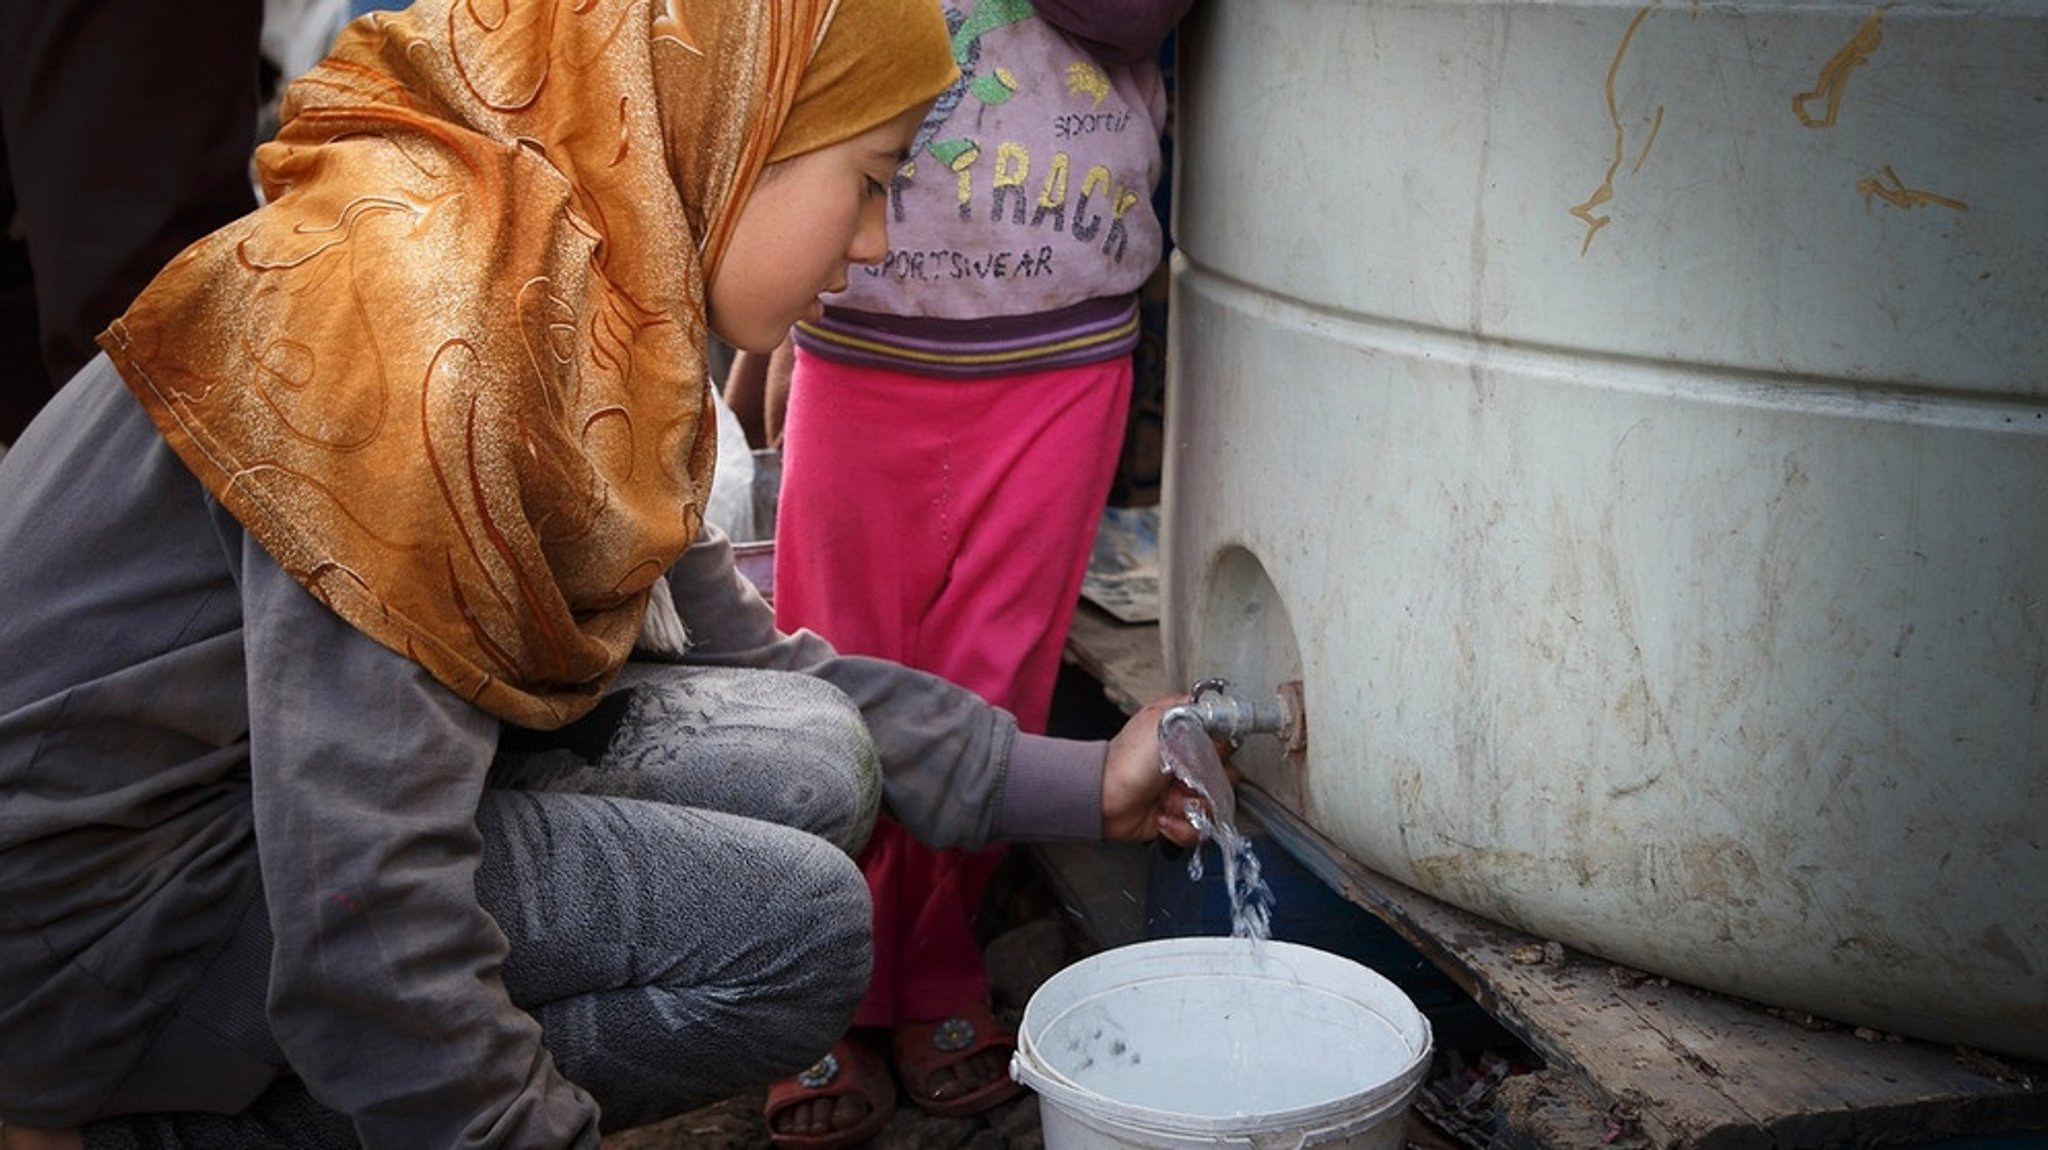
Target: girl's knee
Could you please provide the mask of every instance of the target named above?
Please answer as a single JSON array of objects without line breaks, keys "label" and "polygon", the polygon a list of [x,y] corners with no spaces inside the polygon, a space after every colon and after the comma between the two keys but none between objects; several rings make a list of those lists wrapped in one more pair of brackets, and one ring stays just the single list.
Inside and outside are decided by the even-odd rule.
[{"label": "girl's knee", "polygon": [[864,843],[880,805],[882,779],[874,744],[859,710],[843,692],[814,676],[775,671],[630,665],[618,682],[625,702],[601,763],[576,778],[574,787],[726,811],[805,830],[853,854]]},{"label": "girl's knee", "polygon": [[835,850],[821,849],[798,865],[780,895],[792,913],[793,926],[785,938],[782,961],[757,966],[758,983],[747,997],[760,1004],[783,1004],[762,1032],[762,1056],[779,1065],[778,1074],[792,1072],[814,1061],[849,1028],[869,985],[873,951],[871,906],[865,877],[849,856]]},{"label": "girl's knee", "polygon": [[806,676],[792,676],[801,682],[798,693],[805,696],[792,708],[797,720],[788,732],[792,741],[780,758],[781,768],[790,772],[791,824],[828,840],[850,856],[857,853],[866,842],[879,811],[882,794],[882,776],[878,754],[862,714],[844,693],[822,681]]},{"label": "girl's knee", "polygon": [[758,789],[747,801],[756,808],[746,813],[820,836],[852,855],[865,843],[881,803],[882,777],[874,743],[859,708],[840,690],[815,676],[759,670],[714,673],[691,681],[708,719],[696,737],[711,740],[728,763],[733,786]]},{"label": "girl's knee", "polygon": [[796,933],[806,936],[793,945],[802,954],[797,962],[820,973],[819,988],[847,999],[849,1009],[865,995],[872,961],[872,903],[866,876],[852,858],[836,850],[820,849],[810,853],[792,869],[787,894],[793,911],[803,925]]},{"label": "girl's knee", "polygon": [[[718,816],[653,817],[614,845],[631,864],[614,867],[554,866],[542,874],[617,874],[624,889],[585,893],[584,902],[608,910],[566,930],[556,914],[528,923],[516,907],[567,904],[571,891],[547,899],[506,895],[500,868],[479,876],[479,898],[500,917],[514,945],[503,970],[514,1003],[535,1013],[561,1072],[598,1097],[609,1121],[645,1121],[746,1090],[809,1066],[847,1029],[866,990],[872,962],[871,909],[865,877],[847,854],[815,836],[785,827]],[[633,827],[592,818],[615,836]]]}]

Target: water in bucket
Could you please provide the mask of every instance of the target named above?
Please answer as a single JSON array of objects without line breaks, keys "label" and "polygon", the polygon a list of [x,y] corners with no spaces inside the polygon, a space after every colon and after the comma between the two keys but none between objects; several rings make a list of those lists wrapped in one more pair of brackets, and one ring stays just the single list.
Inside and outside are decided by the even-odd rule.
[{"label": "water in bucket", "polygon": [[1224,865],[1225,886],[1230,902],[1233,937],[1263,941],[1270,937],[1272,892],[1261,876],[1259,860],[1250,839],[1236,829],[1234,791],[1206,728],[1195,715],[1184,711],[1170,710],[1160,725],[1162,767],[1199,795],[1202,801],[1189,800],[1185,816],[1201,838],[1189,859],[1189,879],[1199,881],[1203,874],[1201,842],[1215,841]]}]

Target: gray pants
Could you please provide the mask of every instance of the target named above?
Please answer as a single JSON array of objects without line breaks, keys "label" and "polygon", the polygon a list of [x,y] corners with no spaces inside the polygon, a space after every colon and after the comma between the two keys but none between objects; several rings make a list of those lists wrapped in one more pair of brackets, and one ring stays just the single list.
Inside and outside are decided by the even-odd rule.
[{"label": "gray pants", "polygon": [[[866,882],[852,860],[872,825],[882,788],[873,748],[856,709],[836,688],[802,675],[634,664],[594,714],[556,733],[508,732],[477,815],[484,846],[477,897],[511,940],[503,977],[513,1001],[536,1016],[559,1069],[599,1101],[608,1130],[638,1125],[744,1092],[811,1064],[845,1031],[867,986],[872,955]],[[351,1124],[284,1079],[242,1114],[148,1114],[94,1122],[85,1128],[87,1147],[321,1147],[354,1145]],[[247,944],[263,955],[241,957],[267,969],[268,935],[258,931]]]}]

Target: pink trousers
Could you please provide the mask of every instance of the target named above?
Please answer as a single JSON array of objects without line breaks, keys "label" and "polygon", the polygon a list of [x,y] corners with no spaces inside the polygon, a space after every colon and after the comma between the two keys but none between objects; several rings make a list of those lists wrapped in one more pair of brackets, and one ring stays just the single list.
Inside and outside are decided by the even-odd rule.
[{"label": "pink trousers", "polygon": [[[798,351],[785,428],[774,576],[776,619],[784,629],[811,628],[848,653],[890,658],[960,683],[1014,714],[1025,731],[1043,732],[1070,619],[1120,451],[1132,383],[1129,358],[1067,369],[975,381],[931,379],[839,364]],[[1000,852],[933,851],[885,817],[861,859],[875,903],[875,973],[857,1025],[931,1020],[988,995],[972,923]]]}]

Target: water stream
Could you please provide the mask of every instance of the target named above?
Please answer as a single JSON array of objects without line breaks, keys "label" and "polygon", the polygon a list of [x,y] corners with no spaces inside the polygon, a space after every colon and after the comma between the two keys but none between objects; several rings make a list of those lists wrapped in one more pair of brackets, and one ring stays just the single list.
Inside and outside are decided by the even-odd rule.
[{"label": "water stream", "polygon": [[1203,878],[1202,844],[1215,841],[1223,863],[1225,888],[1230,902],[1232,937],[1263,941],[1270,937],[1272,893],[1261,874],[1259,860],[1250,839],[1240,834],[1235,825],[1235,793],[1206,727],[1194,713],[1175,709],[1168,711],[1160,726],[1162,766],[1201,798],[1189,800],[1185,815],[1200,837],[1190,856],[1187,873],[1193,882]]}]

